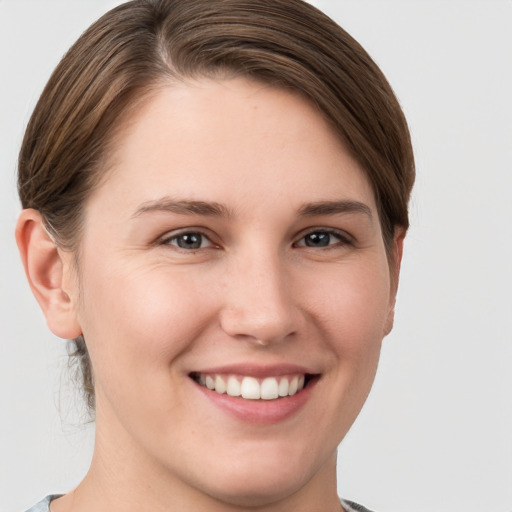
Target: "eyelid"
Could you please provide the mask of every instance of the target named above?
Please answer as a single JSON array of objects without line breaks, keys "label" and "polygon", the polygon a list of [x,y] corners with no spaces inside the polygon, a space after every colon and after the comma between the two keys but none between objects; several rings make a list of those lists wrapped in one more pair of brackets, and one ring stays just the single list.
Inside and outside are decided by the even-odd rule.
[{"label": "eyelid", "polygon": [[[156,245],[172,245],[178,249],[185,250],[175,245],[170,243],[174,239],[187,234],[197,234],[203,237],[208,240],[209,244],[207,247],[203,247],[199,249],[204,249],[212,247],[219,247],[213,240],[213,236],[205,228],[195,227],[187,227],[168,231],[163,235],[157,238],[155,242]],[[186,250],[186,252],[194,252],[194,250]]]},{"label": "eyelid", "polygon": [[[172,245],[178,249],[184,249],[177,247],[179,246],[169,243],[174,239],[186,234],[197,234],[202,236],[209,241],[208,247],[203,247],[200,249],[205,249],[213,247],[219,247],[219,244],[214,241],[214,237],[209,230],[204,228],[191,226],[192,227],[181,228],[168,231],[165,234],[158,237],[155,242],[156,245]],[[298,246],[299,242],[303,240],[307,236],[313,233],[327,233],[339,238],[341,245],[353,245],[355,241],[353,236],[343,230],[335,228],[322,226],[308,228],[300,233],[293,244],[293,246]],[[331,245],[325,247],[325,248],[337,246],[339,244],[329,244]],[[193,252],[193,250],[186,250],[186,252]],[[304,245],[300,245],[300,247],[308,247]]]},{"label": "eyelid", "polygon": [[[293,245],[295,246],[307,236],[314,233],[326,233],[335,236],[340,239],[340,243],[343,245],[353,245],[355,241],[353,237],[345,231],[336,228],[326,227],[313,227],[301,232],[297,240]],[[339,244],[330,244],[324,248],[334,247]],[[308,247],[304,245],[300,245],[300,247]]]}]

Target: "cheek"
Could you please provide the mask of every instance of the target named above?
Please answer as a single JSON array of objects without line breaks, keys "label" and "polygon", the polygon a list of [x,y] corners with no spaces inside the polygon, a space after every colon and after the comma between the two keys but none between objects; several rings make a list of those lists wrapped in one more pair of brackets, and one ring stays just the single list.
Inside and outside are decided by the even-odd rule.
[{"label": "cheek", "polygon": [[386,264],[378,261],[370,265],[367,261],[334,269],[328,280],[323,278],[324,285],[317,289],[314,299],[315,316],[324,332],[324,339],[329,340],[332,350],[345,359],[372,357],[380,350],[380,344],[385,333],[386,323],[390,309],[390,287],[389,272]]},{"label": "cheek", "polygon": [[171,363],[190,347],[191,343],[204,327],[204,323],[211,317],[211,307],[207,304],[208,294],[201,293],[201,284],[180,272],[169,273],[157,268],[142,269],[117,267],[115,272],[105,273],[106,265],[98,265],[84,282],[82,306],[82,327],[92,360],[98,383],[108,382],[111,387],[115,381],[134,381],[136,376],[139,382],[150,377],[157,378],[159,371],[162,379],[172,378],[169,369]]}]

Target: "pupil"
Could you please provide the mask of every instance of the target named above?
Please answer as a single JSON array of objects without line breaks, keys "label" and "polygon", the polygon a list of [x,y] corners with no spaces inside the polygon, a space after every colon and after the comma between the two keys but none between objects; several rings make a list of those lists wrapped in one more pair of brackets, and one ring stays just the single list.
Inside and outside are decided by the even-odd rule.
[{"label": "pupil", "polygon": [[201,247],[201,235],[196,233],[189,234],[185,234],[180,236],[177,241],[180,248],[191,249],[197,249]]},{"label": "pupil", "polygon": [[312,233],[306,236],[306,245],[310,247],[324,247],[329,245],[330,237],[330,233],[325,233],[320,232],[316,233]]}]

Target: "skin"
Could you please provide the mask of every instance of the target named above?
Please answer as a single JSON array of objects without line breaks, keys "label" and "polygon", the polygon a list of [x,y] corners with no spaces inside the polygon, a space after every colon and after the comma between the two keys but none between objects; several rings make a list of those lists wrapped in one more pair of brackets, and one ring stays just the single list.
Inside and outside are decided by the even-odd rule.
[{"label": "skin", "polygon": [[[370,390],[376,370],[382,339],[391,330],[403,232],[397,231],[393,247],[394,265],[388,263],[373,192],[362,170],[314,107],[297,95],[243,79],[201,81],[159,90],[126,126],[118,140],[108,175],[87,201],[78,270],[74,255],[57,248],[43,229],[38,212],[26,209],[20,216],[17,237],[29,281],[54,333],[68,339],[84,333],[94,370],[97,411],[96,445],[90,471],[76,490],[51,503],[52,512],[96,510],[292,511],[341,510],[336,489],[336,448],[356,418]],[[302,365],[320,376],[302,407],[288,418],[273,424],[254,424],[232,416],[206,398],[189,373],[222,365],[243,363],[264,367],[285,363]],[[200,201],[221,209],[217,214],[177,210],[175,201]],[[179,247],[184,232],[200,233],[201,247],[197,249]],[[330,231],[336,232],[322,236],[327,245],[311,246],[312,234]],[[328,202],[330,207],[316,212],[304,205]],[[345,207],[332,209],[332,203],[342,201]]]}]

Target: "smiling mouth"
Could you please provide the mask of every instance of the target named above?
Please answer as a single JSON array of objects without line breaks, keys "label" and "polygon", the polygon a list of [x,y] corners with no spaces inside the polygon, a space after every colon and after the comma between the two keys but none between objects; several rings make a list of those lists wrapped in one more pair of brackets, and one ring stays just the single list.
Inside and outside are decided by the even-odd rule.
[{"label": "smiling mouth", "polygon": [[249,376],[199,373],[195,372],[190,375],[193,380],[201,386],[220,394],[226,394],[232,397],[239,397],[250,400],[275,400],[291,396],[301,392],[315,376],[307,374],[299,374],[260,378]]}]

